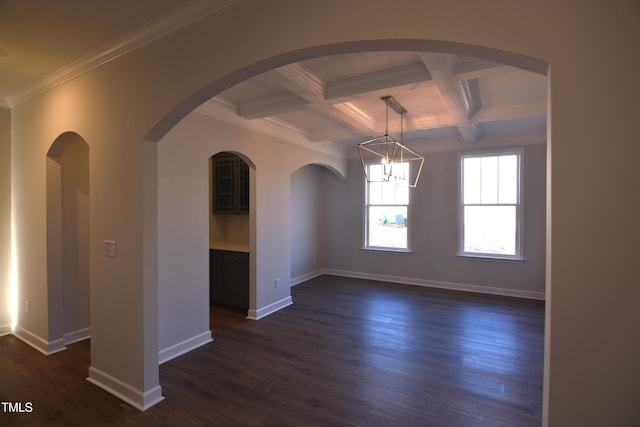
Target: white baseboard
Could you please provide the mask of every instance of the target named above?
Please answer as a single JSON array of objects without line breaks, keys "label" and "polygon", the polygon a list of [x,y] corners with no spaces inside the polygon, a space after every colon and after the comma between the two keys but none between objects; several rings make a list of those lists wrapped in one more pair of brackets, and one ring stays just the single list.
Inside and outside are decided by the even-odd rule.
[{"label": "white baseboard", "polygon": [[11,324],[8,324],[4,325],[0,325],[0,336],[6,335],[12,333]]},{"label": "white baseboard", "polygon": [[89,327],[63,334],[64,346],[68,345],[87,339],[89,339],[91,335],[91,331],[90,327]]},{"label": "white baseboard", "polygon": [[181,355],[213,341],[211,334],[211,331],[207,331],[159,351],[159,364],[162,364]]},{"label": "white baseboard", "polygon": [[247,318],[254,320],[258,320],[267,316],[288,306],[293,304],[292,297],[288,295],[288,297],[281,299],[281,300],[266,306],[257,310],[250,309],[248,312]]},{"label": "white baseboard", "polygon": [[65,350],[67,345],[89,338],[90,338],[90,328],[86,328],[68,333],[64,334],[63,337],[52,341],[47,341],[33,333],[19,326],[17,326],[13,332],[13,335],[42,353],[45,355],[50,355]]},{"label": "white baseboard", "polygon": [[291,279],[291,286],[295,286],[296,285],[320,276],[324,274],[324,270],[321,269]]},{"label": "white baseboard", "polygon": [[395,276],[331,269],[323,269],[324,274],[388,282],[452,290],[512,297],[545,301],[545,292],[540,292],[501,288],[483,286],[450,282],[437,281]]},{"label": "white baseboard", "polygon": [[148,409],[164,399],[161,393],[161,388],[159,385],[149,390],[144,392],[107,374],[94,367],[89,367],[89,376],[86,380],[112,394],[122,400],[141,411]]},{"label": "white baseboard", "polygon": [[14,336],[31,346],[45,355],[50,355],[66,349],[65,343],[63,338],[52,341],[47,341],[33,333],[19,326],[17,326],[13,332]]}]

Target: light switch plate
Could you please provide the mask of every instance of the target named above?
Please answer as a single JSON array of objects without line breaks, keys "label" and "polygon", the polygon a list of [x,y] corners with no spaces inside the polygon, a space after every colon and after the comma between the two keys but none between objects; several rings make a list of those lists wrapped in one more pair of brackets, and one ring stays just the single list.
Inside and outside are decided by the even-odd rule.
[{"label": "light switch plate", "polygon": [[115,258],[117,255],[117,245],[116,241],[109,241],[105,240],[104,243],[104,253],[106,257],[110,257]]}]

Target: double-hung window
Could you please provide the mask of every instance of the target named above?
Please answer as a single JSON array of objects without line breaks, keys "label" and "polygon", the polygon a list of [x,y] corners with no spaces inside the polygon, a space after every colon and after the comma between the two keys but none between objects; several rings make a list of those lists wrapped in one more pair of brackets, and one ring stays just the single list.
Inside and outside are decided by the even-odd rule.
[{"label": "double-hung window", "polygon": [[[387,180],[383,177],[386,165],[380,164],[368,164],[368,173],[371,182],[366,182],[365,211],[365,248],[382,250],[409,251],[408,237],[409,217],[409,187],[392,177]],[[394,164],[398,176],[408,176],[409,163]]]},{"label": "double-hung window", "polygon": [[460,184],[459,255],[515,259],[522,259],[522,237],[521,233],[522,211],[521,207],[522,169],[522,149],[486,153],[469,153],[460,155]]}]

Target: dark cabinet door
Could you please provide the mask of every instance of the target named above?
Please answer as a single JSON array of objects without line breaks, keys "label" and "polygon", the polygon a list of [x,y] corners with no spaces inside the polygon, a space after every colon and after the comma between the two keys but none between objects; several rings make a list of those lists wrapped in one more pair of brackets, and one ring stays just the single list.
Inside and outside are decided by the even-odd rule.
[{"label": "dark cabinet door", "polygon": [[213,197],[213,214],[249,214],[249,167],[244,161],[234,154],[228,153],[221,153],[213,156],[213,181],[212,185]]},{"label": "dark cabinet door", "polygon": [[241,159],[237,159],[239,160],[238,169],[238,179],[237,192],[238,198],[237,203],[238,213],[243,214],[248,214],[250,202],[249,201],[249,165]]},{"label": "dark cabinet door", "polygon": [[218,250],[211,249],[210,252],[210,304],[220,304],[231,307],[243,309],[245,310],[249,308],[249,253]]},{"label": "dark cabinet door", "polygon": [[214,156],[213,161],[213,212],[218,214],[223,213],[235,213],[236,209],[236,161],[234,157],[226,156]]},{"label": "dark cabinet door", "polygon": [[210,304],[222,304],[223,302],[222,290],[223,278],[223,267],[222,269],[223,261],[223,251],[210,250]]},{"label": "dark cabinet door", "polygon": [[249,277],[248,254],[228,252],[225,255],[225,261],[223,267],[223,277],[224,279],[222,301],[224,305],[245,309],[249,308]]}]

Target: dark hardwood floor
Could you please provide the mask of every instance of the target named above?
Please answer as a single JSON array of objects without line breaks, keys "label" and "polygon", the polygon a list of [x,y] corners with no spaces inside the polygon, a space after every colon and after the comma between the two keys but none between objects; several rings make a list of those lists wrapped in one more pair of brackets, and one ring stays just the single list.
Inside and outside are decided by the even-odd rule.
[{"label": "dark hardwood floor", "polygon": [[246,320],[243,314],[213,307],[211,317],[214,342],[160,366],[160,382],[166,399],[143,414],[85,380],[89,365],[89,341],[72,344],[68,350],[46,357],[12,336],[0,337],[0,401],[32,402],[33,411],[21,414],[0,413],[0,426],[100,426],[104,425],[145,426],[539,426],[541,422],[543,370],[544,303],[329,276],[322,276],[292,288],[294,305],[259,321]]}]

